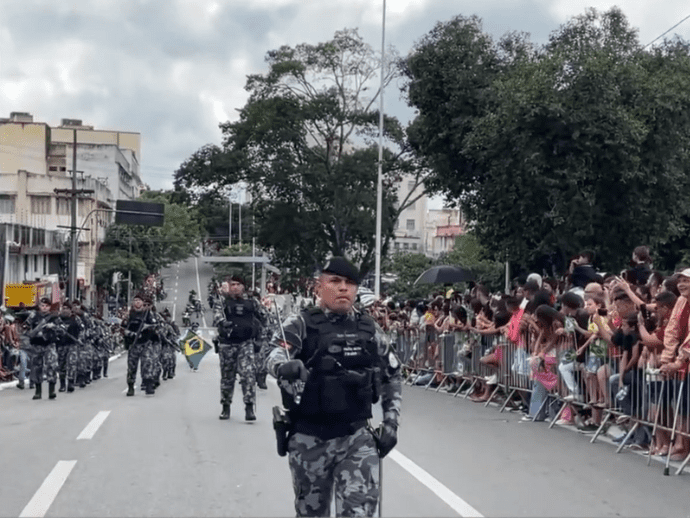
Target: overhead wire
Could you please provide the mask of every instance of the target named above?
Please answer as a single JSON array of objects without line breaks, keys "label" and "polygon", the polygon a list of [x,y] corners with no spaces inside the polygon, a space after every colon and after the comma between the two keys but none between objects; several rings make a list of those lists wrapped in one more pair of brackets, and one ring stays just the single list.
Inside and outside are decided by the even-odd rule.
[{"label": "overhead wire", "polygon": [[690,19],[690,14],[684,18],[677,23],[662,34],[644,46],[643,49],[646,48],[667,34],[688,19]]}]

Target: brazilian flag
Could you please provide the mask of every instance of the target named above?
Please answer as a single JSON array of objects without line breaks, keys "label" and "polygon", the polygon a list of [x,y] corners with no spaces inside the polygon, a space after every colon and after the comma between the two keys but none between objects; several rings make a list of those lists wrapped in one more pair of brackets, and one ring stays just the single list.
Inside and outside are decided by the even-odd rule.
[{"label": "brazilian flag", "polygon": [[198,335],[189,329],[186,334],[180,341],[180,348],[191,368],[195,370],[198,368],[200,362],[209,350],[211,350],[211,345]]}]

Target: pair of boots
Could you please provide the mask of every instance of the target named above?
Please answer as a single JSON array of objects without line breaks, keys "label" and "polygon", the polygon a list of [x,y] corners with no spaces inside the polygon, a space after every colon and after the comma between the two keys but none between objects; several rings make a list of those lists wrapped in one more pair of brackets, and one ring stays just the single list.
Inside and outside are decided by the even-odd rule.
[{"label": "pair of boots", "polygon": [[[255,421],[256,419],[253,408],[254,404],[245,404],[245,421]],[[219,414],[219,419],[224,420],[228,420],[230,417],[230,403],[226,404],[222,404],[222,411],[220,415]]]},{"label": "pair of boots", "polygon": [[[32,399],[34,400],[38,400],[42,399],[42,383],[35,383],[35,393]],[[49,399],[55,399],[56,395],[55,388],[56,384],[57,383],[53,382],[48,384],[49,392]]]},{"label": "pair of boots", "polygon": [[266,390],[267,388],[266,378],[267,374],[260,374],[262,375],[257,375],[257,385],[259,389],[261,389]]}]

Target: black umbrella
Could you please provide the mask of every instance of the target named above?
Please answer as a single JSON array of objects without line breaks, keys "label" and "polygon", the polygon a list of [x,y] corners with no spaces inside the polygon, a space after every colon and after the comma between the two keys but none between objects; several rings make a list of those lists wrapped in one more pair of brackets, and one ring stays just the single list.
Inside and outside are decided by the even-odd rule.
[{"label": "black umbrella", "polygon": [[429,284],[437,283],[440,284],[451,284],[459,282],[470,281],[474,280],[473,274],[468,270],[458,266],[444,265],[438,265],[440,266],[435,266],[423,272],[417,279],[414,284],[424,283]]}]

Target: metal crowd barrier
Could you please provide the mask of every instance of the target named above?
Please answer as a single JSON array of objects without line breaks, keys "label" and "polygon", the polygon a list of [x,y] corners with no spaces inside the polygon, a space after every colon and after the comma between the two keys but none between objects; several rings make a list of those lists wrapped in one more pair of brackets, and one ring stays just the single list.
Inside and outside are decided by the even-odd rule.
[{"label": "metal crowd barrier", "polygon": [[[641,361],[625,371],[623,390],[619,390],[618,374],[622,353],[611,347],[597,350],[591,348],[576,357],[577,341],[574,333],[567,333],[559,338],[548,362],[537,369],[531,354],[535,337],[526,332],[521,335],[518,344],[493,336],[482,336],[467,332],[438,333],[434,330],[405,329],[394,332],[391,336],[405,371],[404,383],[413,385],[424,375],[431,375],[424,385],[425,390],[434,387],[438,393],[443,386],[450,385],[449,393],[456,397],[467,387],[464,398],[469,396],[477,384],[495,375],[496,386],[484,406],[494,402],[500,403],[500,413],[511,403],[532,401],[535,389],[538,397],[544,396],[532,418],[545,417],[551,429],[568,410],[574,416],[584,409],[591,412],[591,419],[597,427],[590,442],[594,443],[611,423],[629,426],[616,449],[617,454],[636,436],[649,443],[648,466],[651,461],[651,453],[662,436],[669,443],[680,437],[690,444],[690,377],[687,373],[669,380],[662,379],[659,374]],[[496,369],[479,361],[488,351],[502,349],[500,361]],[[675,475],[680,475],[690,461],[689,452],[676,469]],[[664,475],[669,473],[669,454],[665,461]],[[497,398],[502,390],[503,401]]]}]

